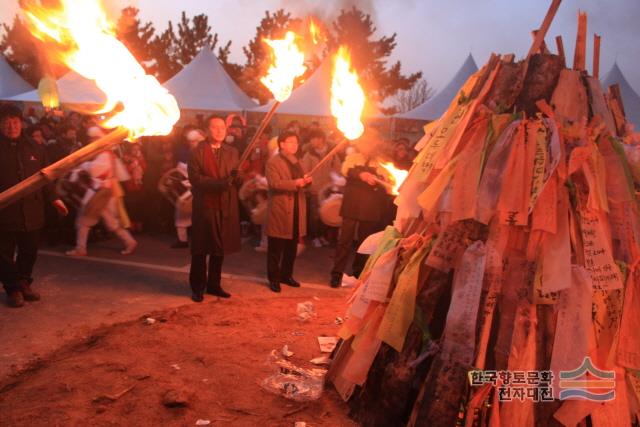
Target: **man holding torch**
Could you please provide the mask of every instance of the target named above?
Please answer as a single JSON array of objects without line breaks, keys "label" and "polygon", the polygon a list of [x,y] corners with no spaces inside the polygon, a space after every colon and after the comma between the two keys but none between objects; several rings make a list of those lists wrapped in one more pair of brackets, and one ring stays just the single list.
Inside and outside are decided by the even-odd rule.
[{"label": "man holding torch", "polygon": [[[224,255],[239,251],[241,247],[238,197],[237,188],[239,182],[237,171],[239,159],[237,149],[227,144],[223,144],[226,136],[226,124],[223,118],[212,115],[207,121],[208,136],[206,140],[199,143],[197,147],[191,151],[188,166],[188,173],[193,195],[191,259],[189,280],[192,291],[192,301],[202,302],[204,292],[224,298],[232,296],[221,288],[221,274]],[[207,256],[209,257],[207,272]]]},{"label": "man holding torch", "polygon": [[[122,43],[113,35],[113,27],[99,1],[60,0],[55,2],[25,1],[20,3],[28,30],[39,41],[36,45],[49,61],[65,65],[96,84],[106,96],[105,103],[99,110],[107,116],[100,124],[103,128],[115,130],[48,166],[42,147],[36,148],[20,139],[21,129],[20,114],[5,110],[1,115],[2,130],[0,137],[0,234],[1,249],[0,277],[10,295],[10,305],[19,306],[26,300],[36,300],[39,296],[29,289],[30,276],[37,250],[36,232],[43,222],[43,195],[41,189],[48,186],[77,166],[120,143],[123,138],[134,140],[143,136],[168,135],[180,116],[180,111],[174,97],[152,76],[146,74],[144,69]],[[51,191],[44,191],[60,213],[66,214],[67,210],[63,203],[53,197]],[[13,258],[16,246],[18,250],[17,260]]]},{"label": "man holding torch", "polygon": [[312,183],[312,178],[305,174],[296,156],[299,146],[299,136],[292,132],[283,132],[278,139],[279,153],[271,158],[266,164],[266,176],[269,187],[269,196],[266,232],[268,238],[267,267],[269,286],[273,292],[281,292],[280,283],[293,287],[301,286],[292,276],[296,256],[298,239],[306,235],[306,202],[305,187]]},{"label": "man holding torch", "polygon": [[[340,214],[343,220],[341,227],[332,270],[330,283],[331,287],[339,287],[342,281],[342,276],[350,255],[353,241],[357,240],[359,246],[365,238],[377,231],[381,228],[380,222],[385,204],[386,190],[383,184],[388,172],[382,167],[377,153],[381,144],[380,136],[371,129],[367,129],[364,134],[356,143],[357,151],[348,155],[342,166],[342,173],[347,179]],[[356,254],[352,264],[353,276],[358,277],[363,269],[368,255]]]},{"label": "man holding torch", "polygon": [[[37,257],[38,245],[38,234],[44,223],[45,199],[53,204],[60,215],[67,215],[68,211],[65,205],[56,195],[51,185],[44,187],[44,191],[36,191],[1,209],[0,210],[0,278],[7,294],[8,305],[16,308],[24,305],[24,301],[37,301],[41,297],[30,286],[33,280],[31,275]],[[0,106],[0,192],[9,188],[48,165],[45,147],[27,139],[22,133],[22,115],[19,109],[11,105]]]}]

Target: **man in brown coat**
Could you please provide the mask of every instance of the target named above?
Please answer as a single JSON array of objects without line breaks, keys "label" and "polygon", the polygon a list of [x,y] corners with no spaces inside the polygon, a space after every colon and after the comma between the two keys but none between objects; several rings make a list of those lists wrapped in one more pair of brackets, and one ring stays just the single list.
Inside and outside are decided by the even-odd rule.
[{"label": "man in brown coat", "polygon": [[[221,274],[224,255],[239,251],[241,247],[237,187],[238,183],[237,172],[239,157],[237,150],[228,144],[223,144],[226,134],[226,123],[221,117],[213,116],[207,120],[208,138],[191,151],[188,166],[188,174],[193,193],[191,263],[189,279],[192,290],[192,299],[196,302],[202,302],[204,292],[224,298],[231,296],[221,288]],[[206,260],[209,254],[208,275]]]},{"label": "man in brown coat", "polygon": [[275,292],[281,292],[280,283],[295,287],[301,286],[292,276],[296,255],[298,239],[306,235],[306,198],[304,188],[311,183],[312,179],[304,174],[296,155],[299,143],[299,137],[294,133],[285,131],[278,138],[279,153],[271,158],[266,165],[266,176],[269,188],[268,213],[266,231],[268,238],[267,263],[268,277],[270,289]]}]

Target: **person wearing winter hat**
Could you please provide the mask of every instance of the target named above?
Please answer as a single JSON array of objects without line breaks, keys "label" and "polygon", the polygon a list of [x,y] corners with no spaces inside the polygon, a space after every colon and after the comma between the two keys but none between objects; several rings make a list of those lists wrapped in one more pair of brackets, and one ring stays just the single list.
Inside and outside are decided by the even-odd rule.
[{"label": "person wearing winter hat", "polygon": [[[67,215],[68,211],[64,203],[56,196],[53,186],[49,185],[40,190],[27,195],[8,206],[0,210],[0,279],[7,294],[7,304],[12,307],[22,307],[25,301],[37,301],[41,296],[30,288],[33,282],[32,273],[37,256],[39,231],[44,225],[45,200],[52,203],[59,215]],[[16,107],[11,104],[0,106],[0,192],[4,191],[46,167],[48,163],[45,146],[28,139],[23,132],[22,112]]]}]

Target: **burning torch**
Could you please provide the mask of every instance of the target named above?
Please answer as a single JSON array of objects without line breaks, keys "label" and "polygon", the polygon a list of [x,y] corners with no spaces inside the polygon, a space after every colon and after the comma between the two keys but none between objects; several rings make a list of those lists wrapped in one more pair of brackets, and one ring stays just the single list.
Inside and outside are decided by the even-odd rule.
[{"label": "burning torch", "polygon": [[273,49],[274,62],[269,68],[266,75],[261,78],[261,82],[269,89],[274,96],[275,100],[250,142],[244,151],[239,161],[240,166],[246,161],[260,137],[281,103],[287,100],[290,96],[292,91],[295,78],[303,75],[306,70],[306,66],[304,65],[305,55],[298,47],[296,43],[296,35],[293,31],[288,31],[283,39],[279,40],[264,39],[265,43]]},{"label": "burning torch", "polygon": [[344,134],[344,139],[333,147],[311,170],[307,175],[311,176],[337,153],[348,143],[360,137],[364,131],[364,127],[361,121],[361,117],[365,102],[365,97],[364,92],[358,81],[358,77],[356,72],[351,70],[351,65],[350,56],[345,46],[341,46],[338,50],[334,62],[334,71],[332,79],[331,92],[331,109],[332,115],[337,119],[337,127]]},{"label": "burning torch", "polygon": [[80,164],[92,158],[99,153],[116,145],[126,138],[131,140],[141,136],[168,135],[181,115],[174,97],[152,76],[148,75],[123,44],[116,39],[113,28],[98,0],[60,0],[56,6],[50,5],[44,6],[36,0],[25,0],[21,2],[29,29],[34,36],[43,42],[44,50],[52,61],[60,61],[86,78],[94,81],[107,97],[107,101],[96,114],[106,114],[110,117],[100,125],[108,129],[115,129],[111,133],[101,138],[42,170],[0,194],[0,209],[35,191],[59,178]]}]

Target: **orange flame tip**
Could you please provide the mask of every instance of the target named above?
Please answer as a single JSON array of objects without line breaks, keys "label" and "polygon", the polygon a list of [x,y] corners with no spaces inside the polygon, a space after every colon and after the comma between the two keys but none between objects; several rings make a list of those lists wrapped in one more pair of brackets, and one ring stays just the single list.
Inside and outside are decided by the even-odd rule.
[{"label": "orange flame tip", "polygon": [[350,57],[345,47],[341,46],[336,54],[335,61],[334,72],[331,89],[331,110],[332,114],[337,120],[337,126],[347,139],[352,140],[356,139],[361,136],[364,131],[364,127],[361,121],[361,117],[365,102],[365,97],[364,92],[358,81],[358,77],[355,71],[351,71]]},{"label": "orange flame tip", "polygon": [[33,35],[44,42],[47,54],[95,83],[105,94],[108,100],[97,113],[113,113],[110,118],[101,124],[105,128],[123,127],[129,130],[130,138],[144,136],[169,134],[181,115],[175,98],[152,76],[147,75],[142,67],[122,43],[115,38],[113,26],[108,19],[99,0],[59,0],[60,7],[44,7],[35,0],[23,0],[23,7],[29,29]]},{"label": "orange flame tip", "polygon": [[263,39],[272,48],[274,56],[274,62],[269,68],[266,75],[260,80],[272,93],[277,101],[282,102],[286,101],[291,94],[295,78],[302,76],[306,70],[306,66],[304,66],[304,54],[298,47],[296,43],[297,36],[293,31],[288,31],[283,39],[279,40]]},{"label": "orange flame tip", "polygon": [[390,178],[393,184],[392,191],[392,195],[399,195],[399,189],[402,184],[406,179],[409,173],[408,171],[396,168],[393,163],[389,162],[381,163],[381,166],[389,172]]}]

